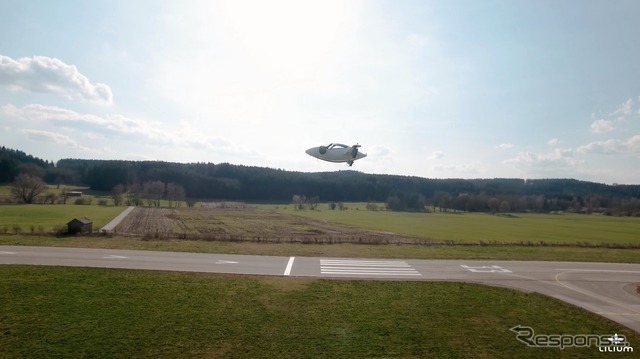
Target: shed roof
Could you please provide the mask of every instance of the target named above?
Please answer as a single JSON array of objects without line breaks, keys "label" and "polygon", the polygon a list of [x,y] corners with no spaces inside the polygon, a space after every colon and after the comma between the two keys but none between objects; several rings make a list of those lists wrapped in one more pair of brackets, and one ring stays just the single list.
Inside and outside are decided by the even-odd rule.
[{"label": "shed roof", "polygon": [[89,219],[85,217],[79,217],[75,218],[66,224],[69,224],[75,221],[78,221],[82,223],[83,224],[92,224],[92,221]]}]

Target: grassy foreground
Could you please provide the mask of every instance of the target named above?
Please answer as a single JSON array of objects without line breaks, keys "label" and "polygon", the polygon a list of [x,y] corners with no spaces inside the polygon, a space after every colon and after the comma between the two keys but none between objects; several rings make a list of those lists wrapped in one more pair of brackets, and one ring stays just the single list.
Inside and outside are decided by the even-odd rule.
[{"label": "grassy foreground", "polygon": [[[537,294],[528,294],[506,289],[459,283],[344,281],[121,270],[16,266],[0,266],[0,358],[66,357],[119,358],[258,358],[505,358],[606,357],[596,347],[559,349],[551,348],[530,348],[519,342],[509,328],[520,324],[534,328],[537,334],[623,334],[635,349],[639,350],[640,336],[594,314]],[[634,354],[617,353],[616,357],[630,357]]]}]

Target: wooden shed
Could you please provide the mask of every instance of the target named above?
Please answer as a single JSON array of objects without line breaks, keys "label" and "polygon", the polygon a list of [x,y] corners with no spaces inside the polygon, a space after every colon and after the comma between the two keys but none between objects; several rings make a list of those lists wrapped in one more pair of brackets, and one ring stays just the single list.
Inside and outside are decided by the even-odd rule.
[{"label": "wooden shed", "polygon": [[93,222],[89,219],[85,217],[79,217],[74,219],[67,223],[68,229],[68,234],[79,234],[77,233],[86,234],[92,234],[92,224]]}]

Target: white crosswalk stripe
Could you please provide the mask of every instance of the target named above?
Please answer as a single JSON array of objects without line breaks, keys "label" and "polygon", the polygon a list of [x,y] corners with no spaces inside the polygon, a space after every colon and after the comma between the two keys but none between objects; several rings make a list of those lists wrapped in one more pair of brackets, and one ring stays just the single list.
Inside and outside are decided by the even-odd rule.
[{"label": "white crosswalk stripe", "polygon": [[421,276],[421,274],[404,261],[365,260],[350,260],[328,259],[321,259],[320,264],[321,274],[332,275],[357,276]]}]

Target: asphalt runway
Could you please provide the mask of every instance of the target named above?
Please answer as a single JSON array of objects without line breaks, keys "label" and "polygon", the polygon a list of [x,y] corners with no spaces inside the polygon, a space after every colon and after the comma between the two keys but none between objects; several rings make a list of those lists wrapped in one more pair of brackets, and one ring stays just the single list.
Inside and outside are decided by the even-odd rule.
[{"label": "asphalt runway", "polygon": [[488,285],[518,289],[527,292],[538,292],[586,309],[640,332],[640,296],[637,292],[637,287],[640,283],[640,264],[528,261],[366,259],[358,258],[290,257],[214,254],[130,250],[13,246],[0,246],[0,264],[14,264],[112,268],[220,273],[280,276],[388,280],[454,281],[480,283]]}]

